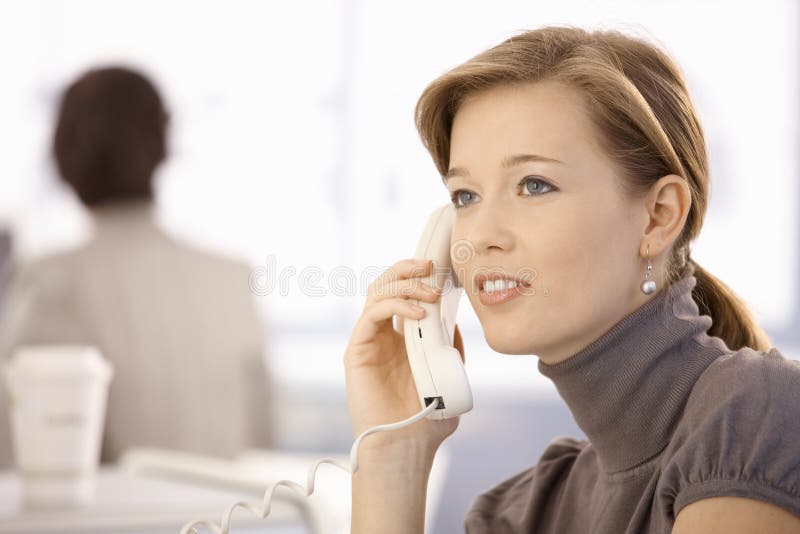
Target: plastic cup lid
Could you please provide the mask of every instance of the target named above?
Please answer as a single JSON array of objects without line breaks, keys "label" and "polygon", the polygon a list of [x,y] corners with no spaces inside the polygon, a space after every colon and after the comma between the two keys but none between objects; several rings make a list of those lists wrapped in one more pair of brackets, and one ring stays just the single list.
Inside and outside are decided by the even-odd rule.
[{"label": "plastic cup lid", "polygon": [[11,380],[43,377],[52,378],[58,377],[71,378],[98,378],[106,380],[110,379],[113,372],[111,364],[103,358],[96,347],[89,345],[38,345],[34,346],[20,346],[9,360],[4,369],[7,379]]}]

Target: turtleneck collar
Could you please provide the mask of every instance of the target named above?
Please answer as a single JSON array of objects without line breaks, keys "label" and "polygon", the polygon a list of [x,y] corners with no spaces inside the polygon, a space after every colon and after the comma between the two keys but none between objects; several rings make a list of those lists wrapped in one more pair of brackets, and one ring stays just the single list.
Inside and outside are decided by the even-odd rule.
[{"label": "turtleneck collar", "polygon": [[617,323],[607,332],[583,349],[557,364],[549,365],[538,360],[539,371],[553,381],[559,393],[567,404],[576,422],[586,435],[596,451],[603,471],[613,473],[633,468],[658,454],[668,442],[675,424],[679,419],[692,388],[705,369],[721,355],[732,352],[720,338],[707,335],[713,319],[707,315],[699,315],[699,309],[691,295],[697,279],[689,275],[664,288],[644,304]]}]

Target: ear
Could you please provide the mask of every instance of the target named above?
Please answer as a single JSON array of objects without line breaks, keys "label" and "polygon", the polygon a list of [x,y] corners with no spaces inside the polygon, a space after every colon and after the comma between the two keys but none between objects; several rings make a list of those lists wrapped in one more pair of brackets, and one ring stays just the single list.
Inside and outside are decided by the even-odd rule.
[{"label": "ear", "polygon": [[646,223],[642,238],[640,254],[643,258],[647,253],[647,246],[649,243],[649,252],[651,257],[658,256],[668,249],[680,235],[686,222],[692,201],[691,194],[687,181],[679,175],[670,174],[662,177],[652,186],[645,199],[646,215]]}]

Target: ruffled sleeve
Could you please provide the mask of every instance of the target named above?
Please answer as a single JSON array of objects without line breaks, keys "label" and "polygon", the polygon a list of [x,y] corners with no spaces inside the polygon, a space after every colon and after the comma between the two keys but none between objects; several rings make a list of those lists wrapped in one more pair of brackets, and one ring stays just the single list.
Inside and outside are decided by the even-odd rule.
[{"label": "ruffled sleeve", "polygon": [[504,533],[530,532],[532,525],[536,525],[536,518],[530,516],[545,512],[548,505],[547,501],[559,492],[555,490],[562,484],[571,471],[577,457],[590,442],[569,437],[559,437],[552,441],[544,450],[537,465],[515,475],[475,498],[465,518],[464,526],[466,534]]},{"label": "ruffled sleeve", "polygon": [[673,509],[664,511],[674,519],[686,505],[702,499],[721,496],[739,496],[772,503],[800,516],[800,362],[785,358],[775,347],[766,353],[746,348],[715,361],[701,377],[688,400],[684,416],[677,428],[668,450],[659,490]]}]

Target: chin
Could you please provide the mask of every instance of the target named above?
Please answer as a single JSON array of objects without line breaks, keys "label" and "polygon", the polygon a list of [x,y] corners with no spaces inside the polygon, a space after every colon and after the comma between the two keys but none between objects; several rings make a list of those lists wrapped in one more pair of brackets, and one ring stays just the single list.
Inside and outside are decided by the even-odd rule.
[{"label": "chin", "polygon": [[513,329],[514,325],[510,325],[512,328],[484,328],[484,335],[487,342],[491,349],[498,353],[512,355],[530,355],[534,353],[532,349],[532,344],[528,334]]}]

